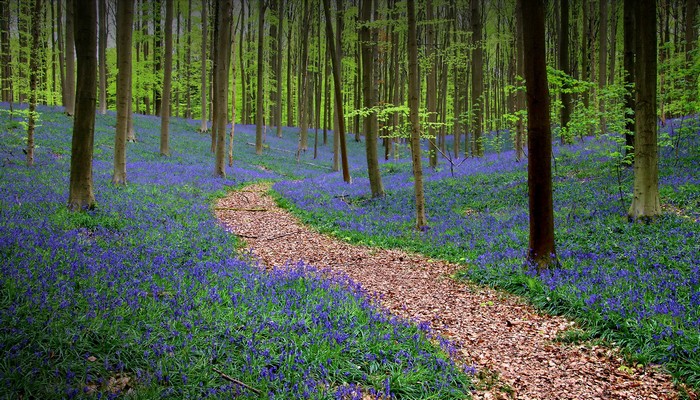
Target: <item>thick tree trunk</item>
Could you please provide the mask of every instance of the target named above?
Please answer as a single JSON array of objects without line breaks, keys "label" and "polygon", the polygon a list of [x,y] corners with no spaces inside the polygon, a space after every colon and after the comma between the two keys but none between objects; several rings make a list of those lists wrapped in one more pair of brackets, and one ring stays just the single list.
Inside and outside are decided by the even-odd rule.
[{"label": "thick tree trunk", "polygon": [[98,4],[99,12],[99,52],[98,56],[99,72],[99,113],[103,115],[106,114],[107,109],[106,98],[106,89],[107,85],[106,80],[106,59],[107,37],[107,17],[106,0],[99,0]]},{"label": "thick tree trunk", "polygon": [[427,229],[427,221],[425,211],[425,201],[423,187],[423,174],[421,162],[420,131],[421,131],[419,119],[420,97],[418,81],[418,55],[415,10],[415,4],[414,0],[407,0],[408,28],[407,48],[408,48],[409,100],[411,131],[411,146],[415,196],[416,218],[416,226],[420,231]]},{"label": "thick tree trunk", "polygon": [[633,200],[628,213],[629,217],[633,220],[648,220],[661,213],[658,183],[657,103],[657,45],[656,22],[656,0],[638,0],[635,5],[636,29],[637,34],[635,71],[636,91],[634,163],[634,181]]},{"label": "thick tree trunk", "polygon": [[214,129],[216,133],[215,170],[215,175],[221,177],[226,177],[225,165],[226,145],[225,147],[228,101],[228,74],[230,66],[231,52],[232,6],[231,0],[222,0],[217,3],[218,10],[217,15],[216,60],[214,66],[216,77],[216,82],[214,95],[213,99],[215,112]]},{"label": "thick tree trunk", "polygon": [[131,52],[134,5],[133,0],[123,0],[118,2],[117,7],[117,63],[118,67],[117,80],[117,117],[114,152],[114,170],[112,180],[113,184],[126,184],[126,141],[129,128],[128,117],[130,111],[131,97],[131,84],[132,52]]},{"label": "thick tree trunk", "polygon": [[207,74],[206,62],[207,58],[206,48],[206,44],[208,36],[207,29],[207,0],[202,0],[201,4],[202,10],[201,9],[202,23],[202,40],[200,57],[201,63],[201,121],[199,131],[203,133],[208,131],[207,116],[207,86],[206,82]]},{"label": "thick tree trunk", "polygon": [[[369,25],[372,21],[372,0],[363,0],[361,9],[360,20],[361,25],[359,36],[361,42],[362,74],[364,105],[365,109],[372,109],[375,105],[375,84],[373,78],[374,59],[376,52],[376,38],[372,33]],[[382,184],[379,168],[377,148],[377,140],[378,136],[377,127],[377,114],[374,112],[364,117],[364,124],[366,155],[369,181],[372,197],[380,197],[384,195],[384,190]]]},{"label": "thick tree trunk", "polygon": [[[340,69],[341,67],[339,53],[333,40],[328,40],[330,49],[333,73],[335,97],[336,113],[338,121],[338,128],[337,133],[339,140],[340,146],[341,162],[344,182],[351,183],[351,177],[349,171],[349,167],[347,155],[347,148],[345,134],[345,124],[343,112],[341,76]],[[324,0],[324,9],[326,30],[326,34],[329,39],[334,37],[331,19],[330,6],[330,0]]]},{"label": "thick tree trunk", "polygon": [[166,4],[166,11],[164,35],[165,43],[164,65],[163,94],[161,106],[161,124],[160,147],[160,154],[164,156],[169,156],[169,132],[170,110],[172,72],[172,52],[173,48],[172,37],[173,5],[173,0],[165,0]]},{"label": "thick tree trunk", "polygon": [[75,6],[76,25],[75,30],[78,74],[81,78],[78,83],[73,128],[68,207],[75,211],[94,208],[95,200],[93,190],[92,167],[96,100],[95,102],[97,64],[97,14],[94,1]]},{"label": "thick tree trunk", "polygon": [[518,0],[523,14],[523,42],[526,56],[524,67],[527,95],[528,125],[528,145],[529,149],[528,164],[529,212],[530,226],[528,260],[537,266],[538,271],[546,269],[556,260],[555,249],[553,215],[552,183],[551,160],[552,156],[549,94],[546,69],[544,1],[528,2],[527,7],[523,4],[525,0]]},{"label": "thick tree trunk", "polygon": [[263,118],[265,113],[264,106],[264,88],[265,84],[264,73],[264,18],[266,7],[264,1],[260,1],[259,4],[258,27],[258,49],[257,53],[258,61],[257,69],[256,122],[256,155],[262,155],[263,151],[263,138],[264,120]]},{"label": "thick tree trunk", "polygon": [[74,30],[74,9],[73,5],[76,0],[66,0],[66,18],[65,27],[66,31],[65,40],[65,48],[66,84],[65,89],[66,93],[64,107],[64,112],[71,117],[74,113],[76,83],[75,76],[75,61]]}]

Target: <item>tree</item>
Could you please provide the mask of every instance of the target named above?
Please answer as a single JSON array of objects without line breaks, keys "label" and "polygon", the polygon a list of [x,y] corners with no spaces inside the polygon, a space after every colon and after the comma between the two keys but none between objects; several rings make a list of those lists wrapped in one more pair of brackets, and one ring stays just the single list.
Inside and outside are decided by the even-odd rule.
[{"label": "tree", "polygon": [[553,215],[552,182],[551,161],[552,156],[549,93],[547,79],[545,41],[544,0],[531,1],[519,0],[523,18],[523,40],[525,56],[524,66],[528,119],[528,181],[530,226],[529,231],[529,261],[537,266],[538,271],[548,268],[555,260],[555,249]]},{"label": "tree", "polygon": [[[561,15],[560,21],[559,44],[559,67],[566,75],[571,75],[569,51],[569,0],[562,0],[560,9]],[[561,98],[562,104],[562,108],[560,116],[560,126],[563,131],[567,129],[571,116],[572,111],[571,98],[571,94],[564,87],[562,91]],[[562,134],[561,139],[563,144],[566,135]]]},{"label": "tree", "polygon": [[605,133],[606,125],[604,116],[605,108],[605,104],[602,95],[602,91],[607,84],[607,63],[608,21],[608,0],[599,0],[599,15],[600,19],[599,30],[599,67],[598,80],[600,92],[599,94],[600,126],[601,133]]},{"label": "tree", "polygon": [[[624,0],[623,8],[623,58],[624,80],[627,91],[625,94],[625,109],[635,111],[635,96],[633,88],[635,80],[635,41],[636,32],[635,27],[634,8],[635,0]],[[625,154],[634,154],[634,137],[635,125],[634,118],[627,118],[626,122],[625,147]]]},{"label": "tree", "polygon": [[117,63],[118,67],[117,80],[117,115],[114,154],[114,170],[112,180],[113,184],[126,184],[126,143],[129,126],[130,105],[132,100],[131,85],[132,54],[131,50],[134,4],[134,0],[119,0],[117,4]]},{"label": "tree", "polygon": [[418,57],[415,9],[415,0],[407,0],[408,25],[407,46],[408,47],[409,99],[409,106],[410,110],[409,115],[411,126],[411,136],[410,141],[411,145],[416,209],[416,226],[419,230],[423,230],[427,228],[427,221],[425,211],[425,203],[423,187],[420,140],[420,128],[419,117],[420,97],[418,83]]},{"label": "tree", "polygon": [[257,55],[258,59],[257,72],[257,94],[256,98],[257,102],[256,109],[256,136],[255,147],[257,155],[261,155],[263,148],[264,103],[263,99],[265,82],[264,77],[264,18],[266,7],[265,0],[259,0],[258,31],[258,50]]},{"label": "tree", "polygon": [[[307,95],[308,97],[308,41],[306,37],[301,40],[301,55],[300,66],[301,72],[299,93],[298,100],[300,136],[299,147],[299,151],[306,151],[308,147],[308,117],[309,111],[307,106],[308,102]],[[304,8],[301,31],[303,35],[307,34],[309,27],[310,14],[308,0],[303,0]]]},{"label": "tree", "polygon": [[201,4],[202,10],[201,9],[202,27],[202,40],[200,57],[201,63],[201,122],[199,131],[203,133],[208,131],[206,105],[207,107],[207,89],[206,70],[207,72],[206,63],[207,56],[206,51],[206,44],[208,35],[207,30],[207,0],[202,0]]},{"label": "tree", "polygon": [[1,98],[3,102],[12,102],[12,72],[11,63],[12,57],[10,43],[10,0],[0,0],[0,63],[2,63],[2,82],[1,86],[2,94]]},{"label": "tree", "polygon": [[[437,150],[435,143],[436,132],[435,125],[437,121],[437,69],[435,53],[435,32],[432,0],[426,0],[426,14],[427,24],[425,28],[426,32],[426,56],[427,60],[426,91],[426,104],[428,115],[428,122],[429,162],[430,168],[436,168],[438,163]],[[475,0],[476,3],[482,0]]]},{"label": "tree", "polygon": [[635,23],[637,33],[635,71],[636,91],[634,161],[634,179],[633,200],[628,213],[630,219],[648,221],[660,213],[660,202],[658,184],[657,115],[657,45],[656,22],[656,0],[638,0],[635,4]]},{"label": "tree", "polygon": [[372,197],[379,197],[384,195],[384,190],[382,184],[378,161],[377,146],[378,133],[377,130],[377,117],[376,112],[372,109],[375,105],[375,85],[373,77],[374,60],[376,52],[376,40],[373,40],[370,25],[372,22],[372,0],[362,0],[360,35],[362,58],[362,80],[363,86],[364,108],[369,114],[364,117],[365,142],[368,173]]},{"label": "tree", "polygon": [[215,162],[215,175],[221,177],[226,177],[225,164],[225,160],[226,148],[225,144],[228,103],[228,73],[230,65],[231,54],[232,4],[231,0],[217,1],[217,8],[216,36],[215,40],[216,44],[216,58],[214,64],[215,81],[213,99],[214,118],[213,123],[213,133],[216,137]]},{"label": "tree", "polygon": [[73,126],[68,207],[74,211],[95,208],[95,199],[93,191],[92,168],[96,103],[95,99],[97,67],[97,19],[95,2],[86,2],[82,4],[76,3],[75,10],[76,22],[74,26],[76,39],[75,46],[77,54],[77,73],[81,78],[77,84],[75,111]]},{"label": "tree", "polygon": [[478,157],[483,156],[483,145],[481,137],[482,131],[483,110],[484,106],[483,95],[483,48],[482,19],[481,0],[471,0],[473,39],[474,46],[473,55],[472,84],[472,119],[473,143],[474,155]]},{"label": "tree", "polygon": [[65,87],[62,89],[65,91],[64,112],[71,117],[74,113],[76,83],[75,78],[75,63],[74,26],[74,9],[73,5],[76,0],[66,0],[66,14],[65,27],[66,31],[65,38],[65,65],[66,69],[65,78]]},{"label": "tree", "polygon": [[163,92],[160,112],[161,118],[160,154],[164,156],[169,156],[169,130],[170,110],[172,70],[172,51],[173,46],[172,33],[173,11],[173,0],[166,0],[166,12],[164,34],[165,45],[164,64]]},{"label": "tree", "polygon": [[[338,126],[337,134],[340,142],[341,163],[344,182],[351,183],[351,177],[349,171],[345,133],[345,126],[343,109],[342,90],[339,53],[340,49],[336,48],[336,43],[332,40],[328,40],[328,44],[330,48],[334,84],[335,110],[337,116]],[[326,31],[326,35],[329,39],[334,37],[331,19],[330,6],[330,0],[324,0],[324,8]]]},{"label": "tree", "polygon": [[41,12],[42,4],[41,0],[34,0],[31,16],[31,25],[32,37],[30,61],[30,95],[29,110],[27,132],[27,151],[26,158],[28,167],[34,165],[34,135],[36,120],[37,90],[37,81],[39,77],[39,54],[40,50],[39,46],[41,19]]},{"label": "tree", "polygon": [[99,113],[103,115],[106,114],[107,109],[106,98],[107,79],[106,70],[106,59],[107,37],[108,34],[107,29],[107,19],[106,0],[99,0],[98,4],[99,20],[99,51],[98,55],[99,75]]}]

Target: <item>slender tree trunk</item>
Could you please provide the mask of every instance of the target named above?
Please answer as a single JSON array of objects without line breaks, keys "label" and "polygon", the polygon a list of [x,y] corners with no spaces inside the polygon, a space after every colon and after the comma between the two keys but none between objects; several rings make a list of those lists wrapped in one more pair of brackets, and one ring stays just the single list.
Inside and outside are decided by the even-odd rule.
[{"label": "slender tree trunk", "polygon": [[[525,57],[524,54],[523,31],[524,27],[522,10],[523,2],[518,1],[516,4],[516,54],[517,60],[516,64],[518,76],[523,77],[525,73],[524,68]],[[524,119],[522,114],[517,116],[516,128],[515,149],[516,161],[520,161],[525,157],[524,152],[523,145],[525,133]],[[526,104],[525,91],[519,89],[516,93],[516,108],[519,110],[525,110]],[[522,81],[518,81],[518,86],[522,85]]]},{"label": "slender tree trunk", "polygon": [[65,77],[65,49],[64,51],[65,44],[63,30],[63,15],[61,3],[61,0],[57,0],[56,9],[57,9],[56,16],[57,33],[58,53],[58,60],[61,91],[61,103],[64,107],[67,102],[66,95],[67,97],[67,89],[66,87],[67,83]]},{"label": "slender tree trunk", "polygon": [[34,150],[35,146],[34,139],[36,107],[37,103],[37,83],[39,72],[39,45],[40,35],[42,0],[33,0],[33,5],[31,13],[31,40],[30,67],[29,71],[30,77],[30,93],[29,110],[27,132],[27,149],[26,160],[28,166],[33,166],[34,162]]},{"label": "slender tree trunk", "polygon": [[686,60],[691,61],[692,53],[695,48],[697,44],[697,31],[695,23],[696,23],[697,6],[698,0],[686,0],[686,9],[685,32],[685,44]]},{"label": "slender tree trunk", "polygon": [[132,55],[131,51],[134,3],[133,0],[122,0],[117,3],[117,63],[118,67],[117,80],[117,119],[114,152],[114,170],[112,180],[113,184],[126,184],[126,145],[128,126],[129,105],[131,104],[131,81]]},{"label": "slender tree trunk", "polygon": [[12,72],[11,65],[12,59],[10,43],[10,4],[9,0],[2,0],[0,3],[0,53],[1,51],[0,61],[2,64],[2,102],[12,102],[12,87],[11,83],[12,79]]},{"label": "slender tree trunk", "polygon": [[192,119],[191,88],[191,78],[192,74],[191,57],[191,53],[192,49],[191,42],[192,31],[191,27],[192,13],[192,0],[188,0],[188,13],[186,27],[186,39],[185,62],[185,71],[186,75],[185,79],[186,85],[186,104],[185,119]]},{"label": "slender tree trunk", "polygon": [[217,18],[216,61],[214,65],[217,85],[215,85],[215,91],[213,99],[215,112],[214,129],[216,133],[215,170],[215,175],[221,177],[226,177],[225,164],[226,147],[225,144],[228,103],[228,77],[230,65],[231,53],[232,5],[231,0],[223,0],[217,2],[218,9]]},{"label": "slender tree trunk", "polygon": [[290,20],[287,38],[287,57],[286,80],[286,92],[287,114],[287,126],[291,127],[294,126],[294,117],[292,89],[292,66],[293,62],[292,51],[292,23]]},{"label": "slender tree trunk", "polygon": [[427,229],[427,220],[425,212],[425,201],[423,187],[423,174],[421,162],[420,131],[421,132],[419,119],[420,97],[418,81],[419,81],[418,70],[418,57],[415,9],[415,4],[414,0],[407,0],[408,40],[407,48],[408,48],[409,101],[411,129],[411,146],[415,196],[416,216],[416,226],[420,231]]},{"label": "slender tree trunk", "polygon": [[[162,57],[163,39],[161,25],[161,20],[162,14],[161,12],[162,0],[151,0],[153,9],[153,20],[154,32],[153,39],[154,43],[153,54],[153,72],[155,77],[160,77],[162,67],[161,63]],[[153,86],[154,112],[155,116],[160,116],[162,101],[161,86],[157,82]]]},{"label": "slender tree trunk", "polygon": [[207,73],[206,63],[207,57],[206,48],[206,44],[208,36],[207,29],[207,0],[202,0],[201,4],[202,10],[201,9],[202,23],[202,40],[200,57],[201,63],[201,122],[199,131],[203,133],[208,131],[207,117],[207,113],[206,109],[207,105],[207,87],[206,83]]},{"label": "slender tree trunk", "polygon": [[95,102],[97,66],[97,15],[95,2],[86,2],[75,7],[76,24],[75,29],[78,74],[81,78],[77,86],[75,112],[72,141],[68,207],[75,211],[94,208],[95,200],[93,190],[92,167],[96,100]]},{"label": "slender tree trunk", "polygon": [[163,94],[161,106],[161,125],[160,148],[160,154],[164,156],[169,156],[169,132],[170,110],[172,71],[172,53],[173,49],[172,36],[173,8],[173,0],[165,0],[166,13],[164,33],[165,45],[164,63]]},{"label": "slender tree trunk", "polygon": [[472,21],[474,50],[473,51],[472,90],[472,103],[473,121],[472,128],[474,144],[474,155],[478,157],[483,156],[482,130],[483,112],[485,102],[483,98],[483,45],[482,20],[481,0],[471,0]]},{"label": "slender tree trunk", "polygon": [[608,64],[609,65],[608,82],[609,85],[615,83],[616,66],[617,52],[617,35],[619,10],[621,2],[616,1],[612,3],[610,23],[610,50],[608,54],[609,59]]},{"label": "slender tree trunk", "polygon": [[228,163],[229,167],[233,167],[233,149],[235,128],[236,112],[236,65],[235,61],[236,57],[235,46],[235,36],[240,22],[241,24],[242,16],[240,16],[236,24],[232,30],[231,39],[231,67],[232,71],[231,86],[231,96],[232,100],[231,109],[231,129],[229,133]]},{"label": "slender tree trunk", "polygon": [[[437,121],[437,74],[436,69],[437,69],[435,53],[435,36],[433,8],[432,0],[427,0],[426,5],[426,14],[427,24],[425,28],[426,32],[426,56],[428,60],[426,75],[426,103],[428,115],[428,141],[430,146],[429,155],[429,164],[431,168],[436,168],[438,163],[437,152],[437,147],[435,143],[436,134],[435,125]],[[479,2],[482,0],[473,0]]]},{"label": "slender tree trunk", "polygon": [[257,102],[256,107],[256,155],[262,155],[263,151],[263,136],[264,122],[263,118],[265,113],[264,106],[264,87],[265,83],[264,76],[264,18],[266,6],[264,1],[260,1],[259,4],[258,27],[258,48],[257,55],[258,59],[257,72],[257,93],[256,98]]},{"label": "slender tree trunk", "polygon": [[[351,177],[349,171],[345,133],[345,124],[343,112],[342,93],[339,52],[337,52],[334,40],[328,40],[330,49],[333,73],[335,96],[336,111],[338,122],[338,134],[340,145],[341,161],[343,174],[343,178],[346,183],[351,183]],[[326,34],[328,38],[334,38],[330,9],[330,0],[324,0],[325,23],[326,27]]]},{"label": "slender tree trunk", "polygon": [[106,114],[107,109],[106,98],[106,89],[107,85],[106,80],[106,59],[107,37],[107,19],[106,0],[99,0],[98,4],[99,12],[99,52],[98,56],[99,70],[99,113],[103,115]]},{"label": "slender tree trunk", "polygon": [[[376,37],[371,30],[369,25],[372,21],[372,0],[363,0],[361,9],[360,20],[361,25],[359,35],[361,43],[362,74],[364,105],[365,109],[372,109],[375,105],[375,86],[373,78],[374,59],[376,54]],[[365,142],[368,173],[372,197],[380,197],[384,195],[379,168],[377,149],[377,140],[378,136],[377,127],[377,116],[375,112],[371,112],[371,114],[364,116],[364,122]]]},{"label": "slender tree trunk", "polygon": [[65,51],[66,81],[66,85],[65,89],[66,93],[66,100],[64,104],[64,112],[70,116],[74,115],[76,82],[75,79],[75,58],[74,35],[73,27],[74,23],[74,9],[73,5],[75,0],[66,0],[66,20]]},{"label": "slender tree trunk", "polygon": [[[301,49],[300,72],[301,76],[298,100],[299,108],[299,120],[300,132],[299,151],[306,151],[308,147],[308,115],[309,113],[307,105],[308,87],[308,43],[306,36],[301,41]],[[310,11],[309,9],[308,0],[303,0],[304,8],[301,32],[307,32],[309,29]]]},{"label": "slender tree trunk", "polygon": [[[569,20],[570,16],[569,5],[569,0],[561,0],[561,5],[560,9],[561,13],[560,23],[561,21],[559,41],[559,60],[560,68],[566,75],[571,75],[570,61],[569,58],[570,53],[569,42]],[[560,140],[562,144],[566,142],[568,134],[567,131],[572,111],[571,94],[567,92],[570,88],[566,85],[561,89],[564,89],[561,95],[562,104],[562,108],[560,116],[561,136]]]},{"label": "slender tree trunk", "polygon": [[599,92],[598,96],[599,100],[600,122],[600,128],[601,134],[605,134],[606,130],[606,121],[604,116],[605,110],[605,104],[602,92],[607,84],[607,54],[608,48],[607,44],[608,40],[608,0],[599,0],[599,16],[600,20],[599,29],[599,65],[598,82]]},{"label": "slender tree trunk", "polygon": [[[635,80],[635,45],[637,32],[635,28],[636,24],[634,13],[634,5],[636,0],[624,0],[623,21],[623,37],[624,52],[623,57],[624,81],[628,91],[625,95],[625,108],[631,110],[635,110],[635,92],[633,88]],[[634,154],[634,146],[635,118],[627,116],[625,140],[625,154]]]},{"label": "slender tree trunk", "polygon": [[276,133],[277,137],[282,137],[282,58],[283,22],[284,0],[277,0],[277,9],[278,25],[276,33],[276,43],[277,45],[275,53],[276,61],[274,70],[274,74],[276,82],[276,89],[274,103],[274,122],[276,126]]},{"label": "slender tree trunk", "polygon": [[636,58],[635,67],[636,89],[634,164],[634,181],[633,200],[628,213],[631,220],[649,220],[661,213],[658,184],[657,103],[657,45],[656,22],[656,0],[638,0],[635,5],[636,29]]},{"label": "slender tree trunk", "polygon": [[524,68],[527,91],[528,126],[528,174],[530,229],[529,242],[529,261],[537,266],[538,271],[546,269],[556,260],[555,249],[553,214],[551,160],[552,156],[549,95],[546,69],[544,1],[538,0],[524,5],[525,0],[518,0],[523,14],[523,42],[526,55]]}]

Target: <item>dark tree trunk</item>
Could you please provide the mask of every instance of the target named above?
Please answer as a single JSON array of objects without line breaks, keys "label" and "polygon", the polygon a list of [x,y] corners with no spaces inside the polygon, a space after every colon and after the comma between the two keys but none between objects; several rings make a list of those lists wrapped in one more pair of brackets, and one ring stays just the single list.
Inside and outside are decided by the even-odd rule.
[{"label": "dark tree trunk", "polygon": [[[161,23],[162,11],[161,13],[162,0],[151,0],[153,8],[153,16],[154,34],[153,39],[154,43],[153,54],[154,77],[161,77],[162,62],[163,36],[161,27]],[[160,82],[156,82],[153,86],[154,112],[155,116],[160,116],[162,98]]]},{"label": "dark tree trunk", "polygon": [[258,27],[258,49],[257,53],[258,61],[257,69],[256,122],[256,155],[262,155],[263,149],[263,139],[264,117],[265,112],[264,107],[264,88],[265,84],[264,75],[264,18],[266,6],[264,1],[260,1],[259,4]]},{"label": "dark tree trunk", "polygon": [[[425,28],[426,32],[426,54],[428,60],[426,75],[426,103],[428,115],[429,164],[431,168],[436,168],[438,163],[437,150],[435,143],[436,134],[435,125],[437,121],[437,69],[435,53],[435,29],[433,23],[434,16],[432,0],[427,0],[426,5],[426,14],[427,24]],[[476,4],[482,0],[474,0]]]},{"label": "dark tree trunk", "polygon": [[71,154],[71,162],[68,207],[73,210],[93,209],[95,204],[95,199],[93,191],[92,167],[96,102],[95,95],[96,91],[97,59],[97,15],[95,2],[86,2],[75,7],[75,14],[76,18],[75,29],[78,74],[81,78],[77,87]]},{"label": "dark tree trunk", "polygon": [[99,14],[99,51],[98,55],[99,73],[99,113],[103,115],[106,114],[107,109],[106,98],[106,89],[107,85],[106,80],[106,63],[107,33],[107,19],[106,0],[99,0],[98,4]]},{"label": "dark tree trunk", "polygon": [[214,72],[216,76],[216,83],[213,97],[215,118],[213,121],[213,129],[216,134],[215,167],[215,175],[221,177],[226,177],[225,165],[226,145],[225,147],[228,101],[228,74],[230,66],[231,52],[232,6],[231,0],[223,0],[218,2],[216,37],[216,59],[214,65]]},{"label": "dark tree trunk", "polygon": [[546,269],[556,261],[553,216],[552,182],[551,161],[552,156],[551,141],[550,108],[546,67],[544,1],[540,0],[523,5],[525,0],[518,0],[523,14],[523,42],[526,55],[524,69],[527,92],[528,128],[528,145],[529,151],[528,162],[529,214],[530,225],[528,260],[537,266],[538,271]]},{"label": "dark tree trunk", "polygon": [[185,71],[186,75],[185,79],[186,85],[186,105],[185,118],[190,119],[192,118],[191,101],[191,77],[192,73],[191,58],[191,53],[192,49],[191,42],[192,28],[191,30],[192,10],[192,0],[188,0],[188,13],[186,27],[186,38],[185,61]]},{"label": "dark tree trunk", "polygon": [[[559,60],[560,68],[566,75],[571,75],[570,61],[569,58],[570,53],[569,44],[569,0],[562,0],[560,9],[561,13],[560,23],[561,21],[559,41]],[[565,86],[561,96],[562,104],[562,108],[560,116],[560,121],[562,132],[561,142],[565,142],[566,131],[570,120],[572,111],[571,94],[565,91],[570,88]]]},{"label": "dark tree trunk", "polygon": [[29,71],[30,77],[29,93],[30,97],[29,104],[29,110],[27,132],[27,149],[26,160],[28,166],[33,166],[34,162],[34,134],[36,121],[37,89],[37,83],[39,76],[39,61],[40,51],[39,44],[40,38],[41,16],[42,0],[35,0],[31,12],[31,22],[30,67]]},{"label": "dark tree trunk", "polygon": [[607,44],[608,40],[608,0],[599,0],[599,16],[600,20],[599,29],[599,62],[598,85],[599,91],[598,95],[599,101],[599,110],[601,114],[600,121],[600,128],[601,134],[605,134],[606,130],[606,124],[604,115],[605,109],[605,104],[602,93],[603,90],[607,84],[607,54],[608,48]]},{"label": "dark tree trunk", "polygon": [[206,80],[207,76],[206,62],[207,58],[206,48],[206,44],[208,36],[207,29],[207,0],[202,0],[201,3],[202,11],[201,9],[202,23],[202,40],[200,57],[201,63],[201,121],[199,131],[203,133],[208,131],[207,116],[207,84]]},{"label": "dark tree trunk", "polygon": [[483,109],[484,109],[483,88],[483,45],[482,20],[481,0],[471,0],[473,39],[474,46],[473,55],[472,86],[472,113],[473,111],[472,129],[474,144],[474,155],[480,158],[483,154],[482,131]]},{"label": "dark tree trunk", "polygon": [[164,35],[165,43],[164,66],[163,91],[161,114],[160,154],[164,156],[169,156],[169,127],[170,113],[172,70],[172,47],[173,49],[172,36],[173,6],[173,0],[165,0],[166,4],[166,11]]},{"label": "dark tree trunk", "polygon": [[[624,52],[623,57],[624,81],[627,88],[627,92],[625,96],[625,108],[631,110],[635,110],[635,96],[633,88],[635,80],[635,49],[636,23],[634,13],[634,5],[636,0],[624,0],[623,21],[623,38]],[[625,141],[626,139],[625,154],[634,154],[634,136],[635,126],[634,117],[627,116]]]},{"label": "dark tree trunk", "polygon": [[75,76],[75,56],[74,33],[74,9],[73,5],[76,0],[66,0],[66,21],[65,50],[66,84],[65,89],[66,93],[64,107],[64,112],[71,117],[74,113],[76,83]]},{"label": "dark tree trunk", "polygon": [[1,87],[2,93],[2,102],[12,102],[12,77],[11,60],[12,60],[10,44],[10,5],[9,0],[1,0],[0,5],[0,61],[2,64],[2,83]]}]

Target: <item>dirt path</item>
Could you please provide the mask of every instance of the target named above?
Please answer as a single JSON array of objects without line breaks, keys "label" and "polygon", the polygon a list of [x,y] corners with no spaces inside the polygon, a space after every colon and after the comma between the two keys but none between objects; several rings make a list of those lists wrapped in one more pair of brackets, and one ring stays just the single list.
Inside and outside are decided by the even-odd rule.
[{"label": "dirt path", "polygon": [[[273,267],[301,260],[315,266],[346,274],[380,299],[382,305],[395,314],[418,321],[429,321],[433,329],[459,346],[458,362],[476,366],[482,373],[479,390],[473,395],[477,399],[674,399],[678,397],[668,376],[653,368],[636,370],[621,366],[621,358],[618,352],[603,347],[580,345],[566,345],[552,342],[559,333],[571,327],[573,323],[561,317],[542,315],[519,298],[487,288],[457,282],[449,278],[459,266],[395,250],[381,250],[352,245],[318,233],[300,224],[297,219],[277,206],[272,198],[266,194],[270,185],[258,184],[233,193],[217,202],[215,214],[231,232],[243,238],[263,264]],[[499,376],[491,381],[489,376]]]}]

